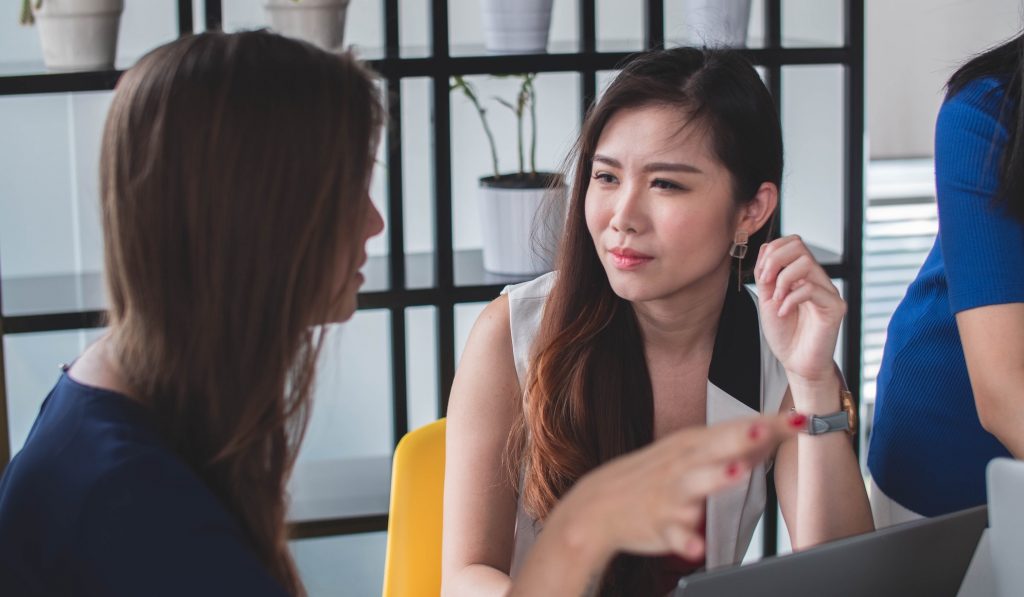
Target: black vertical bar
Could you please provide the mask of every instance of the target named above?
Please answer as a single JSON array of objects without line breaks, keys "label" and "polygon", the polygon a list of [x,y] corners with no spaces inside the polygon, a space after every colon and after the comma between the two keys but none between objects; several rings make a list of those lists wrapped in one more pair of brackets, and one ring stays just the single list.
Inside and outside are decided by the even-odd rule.
[{"label": "black vertical bar", "polygon": [[3,314],[2,291],[0,291],[0,474],[1,476],[10,458],[10,445],[7,400],[6,377],[6,365],[4,349],[4,319]]},{"label": "black vertical bar", "polygon": [[[864,104],[865,83],[864,78],[864,0],[846,0],[846,45],[849,49],[850,61],[846,68],[845,131],[848,155],[846,160],[844,210],[846,221],[843,261],[846,273],[846,296],[848,311],[845,323],[844,350],[845,372],[853,396],[855,408],[859,410],[861,401],[862,377],[861,365],[862,303],[863,274],[862,269],[864,194],[864,129],[865,125]],[[859,433],[853,445],[859,456],[861,447]]]},{"label": "black vertical bar", "polygon": [[439,416],[446,416],[449,398],[456,367],[455,356],[455,327],[454,302],[447,300],[437,305],[438,315],[437,321],[438,327],[439,365],[440,369],[439,384]]},{"label": "black vertical bar", "polygon": [[184,36],[193,33],[194,29],[193,12],[192,0],[178,0],[178,14],[179,36]]},{"label": "black vertical bar", "polygon": [[[401,79],[396,76],[390,76],[387,81],[387,167],[388,189],[389,261],[389,282],[391,291],[399,291],[405,289],[404,217],[404,197],[402,151],[402,108]],[[385,45],[388,58],[397,58],[399,51],[398,0],[386,0],[384,8],[385,34]]]},{"label": "black vertical bar", "polygon": [[408,431],[407,370],[406,328],[405,309],[401,307],[392,307],[390,311],[391,354],[392,375],[393,421],[393,446],[397,444]]},{"label": "black vertical bar", "polygon": [[384,24],[385,56],[388,58],[398,58],[400,54],[399,8],[399,0],[385,0],[384,9]]},{"label": "black vertical bar", "polygon": [[[596,0],[579,0],[580,18],[580,51],[586,54],[592,54],[596,52]],[[581,69],[579,72],[581,88],[581,119],[585,117],[590,106],[596,97],[596,69]]]},{"label": "black vertical bar", "polygon": [[590,108],[596,97],[596,71],[592,70],[583,70],[579,72],[580,79],[581,101],[581,125]]},{"label": "black vertical bar", "polygon": [[[389,286],[392,292],[405,289],[404,217],[402,147],[401,82],[399,78],[393,76],[387,80],[387,156],[389,245]],[[392,307],[390,311],[393,418],[393,441],[397,444],[408,430],[408,401],[406,312],[403,307]],[[398,0],[385,0],[383,13],[385,45],[385,53],[388,58],[397,58],[399,54],[399,25]]]},{"label": "black vertical bar", "polygon": [[585,53],[592,53],[596,51],[596,0],[579,0],[580,18],[580,52]]},{"label": "black vertical bar", "polygon": [[[767,48],[781,48],[782,44],[781,35],[782,16],[781,11],[781,0],[767,0],[766,4],[765,25],[765,44]],[[773,58],[764,65],[767,72],[766,83],[773,98],[776,110],[781,119],[782,107],[782,71],[781,62]],[[780,201],[774,217],[775,223],[773,235],[778,237],[782,224],[782,214],[783,206]]]},{"label": "black vertical bar", "polygon": [[660,48],[664,46],[664,0],[648,0],[645,4],[645,33],[644,48],[648,50]]},{"label": "black vertical bar", "polygon": [[[767,491],[763,523],[763,538],[762,552],[764,558],[776,555],[778,540],[778,506],[776,489],[774,480],[775,476],[772,474],[767,477]],[[782,47],[781,36],[781,0],[766,0],[765,31],[766,47],[773,49]],[[767,69],[768,88],[772,95],[777,112],[781,119],[782,95],[781,86],[782,72],[780,60],[774,60],[765,65]],[[775,233],[781,230],[782,222],[782,201],[780,200],[775,216]]]},{"label": "black vertical bar", "polygon": [[436,58],[444,58],[449,56],[449,34],[448,11],[447,0],[432,0],[432,8],[431,12],[432,26],[432,56]]},{"label": "black vertical bar", "polygon": [[[781,0],[767,0],[766,4],[765,25],[765,47],[771,49],[782,48],[782,25]],[[773,58],[766,66],[768,71],[768,81],[769,89],[776,100],[777,109],[780,105],[781,94],[781,63]]]},{"label": "black vertical bar", "polygon": [[765,30],[766,38],[766,47],[771,48],[778,48],[782,47],[782,19],[781,0],[766,0]]},{"label": "black vertical bar", "polygon": [[221,0],[204,0],[205,12],[205,22],[207,31],[218,31],[222,29],[222,11]]},{"label": "black vertical bar", "polygon": [[[449,76],[445,70],[433,75],[433,112],[435,203],[435,255],[436,281],[442,298],[438,303],[438,340],[440,414],[444,415],[447,410],[448,398],[455,372],[454,305],[451,292],[454,288],[451,172],[450,167],[451,155]],[[446,60],[449,54],[448,11],[447,0],[432,0],[433,60]]]}]

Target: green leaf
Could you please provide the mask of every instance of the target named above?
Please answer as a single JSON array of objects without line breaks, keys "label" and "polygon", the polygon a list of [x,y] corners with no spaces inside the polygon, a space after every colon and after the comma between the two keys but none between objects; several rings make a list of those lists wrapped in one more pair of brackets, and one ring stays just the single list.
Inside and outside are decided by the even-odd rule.
[{"label": "green leaf", "polygon": [[519,110],[509,102],[500,97],[494,96],[493,99],[502,105],[506,107],[518,115]]},{"label": "green leaf", "polygon": [[[26,26],[33,25],[35,21],[32,11],[31,0],[23,0],[19,19],[19,23]],[[41,5],[41,0],[37,0],[36,8],[38,9]]]}]

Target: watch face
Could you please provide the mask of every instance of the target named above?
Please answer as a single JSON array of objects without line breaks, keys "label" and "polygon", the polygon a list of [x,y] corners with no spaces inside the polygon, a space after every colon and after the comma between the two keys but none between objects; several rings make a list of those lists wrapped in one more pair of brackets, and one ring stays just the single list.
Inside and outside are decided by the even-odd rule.
[{"label": "watch face", "polygon": [[848,432],[852,435],[856,433],[857,425],[857,413],[852,400],[852,395],[849,391],[845,390],[841,394],[841,399],[842,409],[846,412],[848,419]]}]

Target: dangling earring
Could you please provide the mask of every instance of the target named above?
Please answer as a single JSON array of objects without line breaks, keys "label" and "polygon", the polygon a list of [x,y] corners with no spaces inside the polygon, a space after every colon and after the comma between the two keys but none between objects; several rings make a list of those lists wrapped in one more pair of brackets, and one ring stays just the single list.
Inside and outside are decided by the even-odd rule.
[{"label": "dangling earring", "polygon": [[735,235],[734,240],[729,252],[729,255],[737,260],[737,291],[742,290],[742,269],[743,261],[747,253],[749,237],[748,233],[741,231],[737,231]]}]

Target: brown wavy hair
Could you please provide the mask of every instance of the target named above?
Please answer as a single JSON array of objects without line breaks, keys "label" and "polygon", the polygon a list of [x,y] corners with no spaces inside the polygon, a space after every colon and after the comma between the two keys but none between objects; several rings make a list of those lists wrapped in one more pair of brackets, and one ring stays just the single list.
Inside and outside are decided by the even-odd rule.
[{"label": "brown wavy hair", "polygon": [[[642,335],[631,304],[614,293],[597,255],[585,219],[584,205],[596,146],[608,121],[619,110],[656,105],[675,107],[687,117],[688,126],[700,126],[710,134],[713,152],[730,173],[734,198],[738,205],[752,200],[763,181],[781,185],[783,163],[781,126],[772,98],[750,63],[737,53],[726,50],[681,48],[643,53],[627,63],[588,114],[569,162],[574,175],[565,233],[560,244],[555,284],[546,302],[527,376],[524,403],[509,437],[509,474],[516,482],[524,508],[536,521],[543,521],[561,497],[587,472],[607,461],[653,441],[654,416],[653,391],[644,355]],[[652,593],[657,566],[653,558],[618,556],[605,575],[601,595],[643,595]],[[768,224],[750,238],[750,254],[754,256],[770,232]]]},{"label": "brown wavy hair", "polygon": [[105,127],[101,159],[101,194],[112,345],[133,397],[148,407],[167,446],[185,461],[236,518],[253,549],[275,579],[293,595],[305,593],[287,546],[285,485],[305,430],[321,336],[316,327],[337,315],[342,296],[338,281],[349,280],[358,264],[375,145],[383,114],[374,77],[349,54],[332,55],[302,43],[262,31],[233,34],[209,33],[180,39],[150,52],[119,80]]}]

